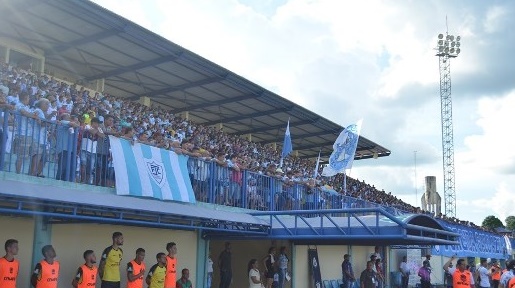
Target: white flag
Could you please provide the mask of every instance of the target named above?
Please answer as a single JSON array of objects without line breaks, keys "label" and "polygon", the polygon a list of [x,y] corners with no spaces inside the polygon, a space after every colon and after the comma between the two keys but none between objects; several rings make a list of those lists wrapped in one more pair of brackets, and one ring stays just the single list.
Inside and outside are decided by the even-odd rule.
[{"label": "white flag", "polygon": [[338,137],[333,145],[333,151],[329,159],[329,163],[323,170],[322,175],[327,177],[335,175],[339,173],[343,173],[347,169],[351,169],[359,137],[362,121],[361,119],[355,124],[350,125],[342,131]]}]

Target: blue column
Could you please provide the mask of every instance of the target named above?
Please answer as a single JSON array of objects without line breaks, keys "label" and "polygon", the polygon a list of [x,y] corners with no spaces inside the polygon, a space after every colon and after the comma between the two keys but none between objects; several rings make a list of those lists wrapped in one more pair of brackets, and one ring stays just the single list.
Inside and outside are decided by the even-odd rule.
[{"label": "blue column", "polygon": [[196,273],[196,286],[193,287],[205,287],[206,283],[207,267],[207,261],[209,250],[209,240],[202,239],[202,230],[198,230],[197,235],[197,259],[196,264],[197,262]]},{"label": "blue column", "polygon": [[[52,225],[46,222],[47,218],[42,216],[35,216],[34,233],[33,247],[32,260],[32,267],[31,272],[35,266],[43,257],[41,250],[42,250],[43,246],[51,244],[52,234]],[[58,255],[59,249],[54,247]]]}]

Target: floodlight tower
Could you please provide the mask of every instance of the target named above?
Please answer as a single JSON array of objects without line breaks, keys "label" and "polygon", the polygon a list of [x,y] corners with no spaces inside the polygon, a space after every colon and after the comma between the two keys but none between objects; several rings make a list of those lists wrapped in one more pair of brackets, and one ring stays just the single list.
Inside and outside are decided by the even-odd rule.
[{"label": "floodlight tower", "polygon": [[453,130],[452,115],[451,81],[450,64],[450,59],[455,58],[461,53],[460,44],[461,36],[448,35],[447,31],[445,35],[441,34],[438,35],[437,49],[438,53],[436,55],[439,59],[440,85],[441,111],[442,140],[443,158],[444,190],[445,214],[449,217],[456,217],[456,211],[455,173],[454,158]]}]

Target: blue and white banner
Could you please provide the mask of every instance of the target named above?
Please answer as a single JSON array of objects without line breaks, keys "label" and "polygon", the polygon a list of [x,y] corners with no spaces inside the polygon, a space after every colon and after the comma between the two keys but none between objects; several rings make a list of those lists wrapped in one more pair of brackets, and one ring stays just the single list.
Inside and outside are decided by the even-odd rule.
[{"label": "blue and white banner", "polygon": [[339,173],[343,173],[347,169],[351,169],[354,158],[359,138],[362,121],[361,119],[355,124],[350,125],[342,131],[338,137],[333,145],[333,151],[329,159],[329,164],[323,169],[322,176],[330,177],[335,175]]},{"label": "blue and white banner", "polygon": [[148,197],[164,200],[168,200],[195,203],[195,197],[189,177],[187,167],[188,156],[178,155],[174,152],[138,143],[132,145],[129,141],[115,137],[109,135],[113,160],[113,164],[115,172],[116,188],[117,195],[124,195]]},{"label": "blue and white banner", "polygon": [[288,155],[293,151],[292,143],[289,126],[289,119],[287,125],[287,126],[283,143],[282,152],[282,158],[284,158]]},{"label": "blue and white banner", "polygon": [[458,240],[460,244],[456,245],[434,245],[430,254],[450,257],[452,256],[463,257],[477,257],[501,259],[507,259],[511,254],[511,243],[504,237],[500,235],[466,226],[453,223],[438,219],[437,221],[444,227],[453,232],[459,234]]}]

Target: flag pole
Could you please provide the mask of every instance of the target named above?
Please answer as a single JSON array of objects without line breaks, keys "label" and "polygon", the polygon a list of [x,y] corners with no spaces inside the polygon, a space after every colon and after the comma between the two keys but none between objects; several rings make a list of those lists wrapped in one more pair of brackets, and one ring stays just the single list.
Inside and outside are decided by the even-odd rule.
[{"label": "flag pole", "polygon": [[347,194],[347,185],[346,181],[347,183],[346,178],[347,180],[346,173],[346,168],[344,171],[344,192],[346,196]]},{"label": "flag pole", "polygon": [[318,175],[319,164],[320,162],[321,149],[320,148],[319,152],[315,168],[314,174],[314,178],[316,179]]}]

